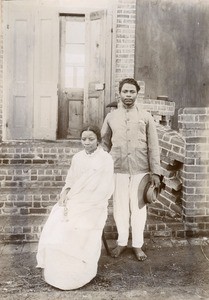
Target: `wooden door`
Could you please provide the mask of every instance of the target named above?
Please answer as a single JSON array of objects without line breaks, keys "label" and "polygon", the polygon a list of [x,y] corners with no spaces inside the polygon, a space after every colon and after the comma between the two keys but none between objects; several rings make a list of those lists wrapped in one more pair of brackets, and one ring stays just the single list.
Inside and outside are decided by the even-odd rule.
[{"label": "wooden door", "polygon": [[60,18],[60,73],[59,99],[58,120],[58,138],[79,138],[80,131],[83,125],[83,109],[84,87],[84,80],[85,60],[86,56],[85,51],[85,19],[84,15],[61,15]]},{"label": "wooden door", "polygon": [[30,139],[33,135],[33,69],[34,59],[33,52],[30,50],[33,48],[34,26],[34,20],[32,16],[32,10],[30,6],[25,5],[24,10],[22,9],[22,5],[10,2],[4,2],[5,17],[4,28],[5,43],[4,44],[4,92],[6,111],[5,126],[6,124],[6,139]]}]

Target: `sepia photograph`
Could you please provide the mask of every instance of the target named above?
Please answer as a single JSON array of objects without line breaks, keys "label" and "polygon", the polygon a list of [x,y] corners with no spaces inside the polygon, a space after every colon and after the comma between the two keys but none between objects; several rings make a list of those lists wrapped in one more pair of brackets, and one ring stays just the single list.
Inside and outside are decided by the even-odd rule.
[{"label": "sepia photograph", "polygon": [[209,300],[209,0],[0,0],[0,300],[169,300]]}]

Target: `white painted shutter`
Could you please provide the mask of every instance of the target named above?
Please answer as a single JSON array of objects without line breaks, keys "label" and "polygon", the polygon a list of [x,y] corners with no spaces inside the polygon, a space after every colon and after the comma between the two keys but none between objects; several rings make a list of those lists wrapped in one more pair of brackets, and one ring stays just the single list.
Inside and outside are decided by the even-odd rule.
[{"label": "white painted shutter", "polygon": [[45,139],[54,140],[56,139],[57,121],[58,97],[57,92],[58,76],[59,42],[59,22],[58,13],[49,7],[40,7],[40,8],[35,17],[35,50],[34,73],[34,139]]},{"label": "white painted shutter", "polygon": [[4,82],[5,86],[4,91],[4,95],[6,110],[6,116],[5,120],[6,130],[6,139],[28,139],[32,138],[33,126],[33,59],[33,19],[30,7],[19,5],[12,2],[4,2],[4,8],[7,12],[5,15],[6,19],[4,23],[5,28],[4,29],[5,40],[4,51],[4,66],[5,70],[4,75],[5,75]]}]

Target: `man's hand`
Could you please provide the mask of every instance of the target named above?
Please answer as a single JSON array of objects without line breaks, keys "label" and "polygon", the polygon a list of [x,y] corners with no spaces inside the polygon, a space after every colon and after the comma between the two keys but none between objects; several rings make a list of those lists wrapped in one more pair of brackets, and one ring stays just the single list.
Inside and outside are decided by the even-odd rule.
[{"label": "man's hand", "polygon": [[156,174],[152,174],[151,176],[152,186],[154,186],[160,190],[161,183],[160,178],[160,176]]}]

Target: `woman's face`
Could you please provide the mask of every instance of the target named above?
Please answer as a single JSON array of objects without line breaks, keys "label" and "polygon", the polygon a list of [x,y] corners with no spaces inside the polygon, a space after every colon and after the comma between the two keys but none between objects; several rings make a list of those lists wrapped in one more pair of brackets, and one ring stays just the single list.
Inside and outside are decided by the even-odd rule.
[{"label": "woman's face", "polygon": [[97,148],[98,144],[97,137],[95,133],[91,131],[84,131],[83,133],[82,131],[81,140],[82,144],[86,152],[87,153],[89,154],[94,152]]}]

